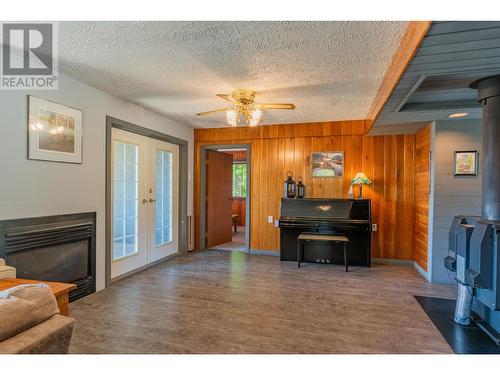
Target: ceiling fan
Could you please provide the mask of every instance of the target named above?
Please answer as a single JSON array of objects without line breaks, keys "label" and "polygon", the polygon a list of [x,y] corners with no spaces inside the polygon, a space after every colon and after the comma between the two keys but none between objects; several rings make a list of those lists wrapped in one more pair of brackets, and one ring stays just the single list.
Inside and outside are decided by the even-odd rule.
[{"label": "ceiling fan", "polygon": [[255,97],[255,92],[251,90],[241,89],[233,91],[231,95],[225,94],[215,94],[219,97],[233,103],[233,106],[214,110],[198,113],[197,115],[202,116],[209,115],[220,112],[226,112],[226,119],[229,125],[233,126],[237,126],[242,124],[246,124],[250,126],[257,126],[262,120],[262,110],[275,109],[284,109],[291,110],[295,109],[295,105],[291,103],[254,103]]}]

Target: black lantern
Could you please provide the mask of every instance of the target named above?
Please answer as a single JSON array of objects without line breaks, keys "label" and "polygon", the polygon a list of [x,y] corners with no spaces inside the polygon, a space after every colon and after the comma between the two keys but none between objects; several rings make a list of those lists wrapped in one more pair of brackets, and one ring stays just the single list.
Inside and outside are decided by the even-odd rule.
[{"label": "black lantern", "polygon": [[287,198],[295,198],[296,184],[294,180],[292,178],[293,175],[291,171],[287,171],[287,178],[284,183],[284,197]]},{"label": "black lantern", "polygon": [[302,177],[298,177],[297,179],[296,192],[297,192],[296,197],[299,199],[303,199],[305,196],[305,186],[303,183],[303,179]]}]

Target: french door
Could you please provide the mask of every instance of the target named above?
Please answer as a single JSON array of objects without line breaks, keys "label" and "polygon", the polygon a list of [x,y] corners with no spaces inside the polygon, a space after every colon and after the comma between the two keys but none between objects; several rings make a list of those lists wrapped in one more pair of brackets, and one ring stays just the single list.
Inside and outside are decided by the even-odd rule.
[{"label": "french door", "polygon": [[124,274],[170,255],[178,251],[178,170],[179,150],[178,146],[165,142],[117,129],[112,130],[112,185],[111,189],[113,218],[112,227],[112,255],[111,278]]},{"label": "french door", "polygon": [[150,263],[172,254],[178,251],[178,170],[179,146],[153,139],[148,139],[149,156],[148,175],[149,182],[148,217],[149,228],[148,235],[148,259]]}]

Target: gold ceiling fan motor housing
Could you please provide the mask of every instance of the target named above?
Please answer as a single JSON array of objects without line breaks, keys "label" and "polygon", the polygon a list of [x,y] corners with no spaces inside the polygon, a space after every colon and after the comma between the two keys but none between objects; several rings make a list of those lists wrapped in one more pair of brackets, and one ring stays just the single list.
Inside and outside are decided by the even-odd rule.
[{"label": "gold ceiling fan motor housing", "polygon": [[249,106],[254,103],[255,99],[255,92],[250,90],[240,89],[233,91],[231,95],[234,100],[244,106]]}]

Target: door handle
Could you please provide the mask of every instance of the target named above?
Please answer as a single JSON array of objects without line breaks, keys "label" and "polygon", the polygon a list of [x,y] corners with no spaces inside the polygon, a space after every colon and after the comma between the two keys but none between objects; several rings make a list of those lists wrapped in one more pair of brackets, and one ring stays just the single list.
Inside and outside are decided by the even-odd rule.
[{"label": "door handle", "polygon": [[156,201],[156,199],[149,198],[149,202],[152,203]]},{"label": "door handle", "polygon": [[142,201],[143,204],[145,204],[149,201],[145,198],[143,198]]}]

